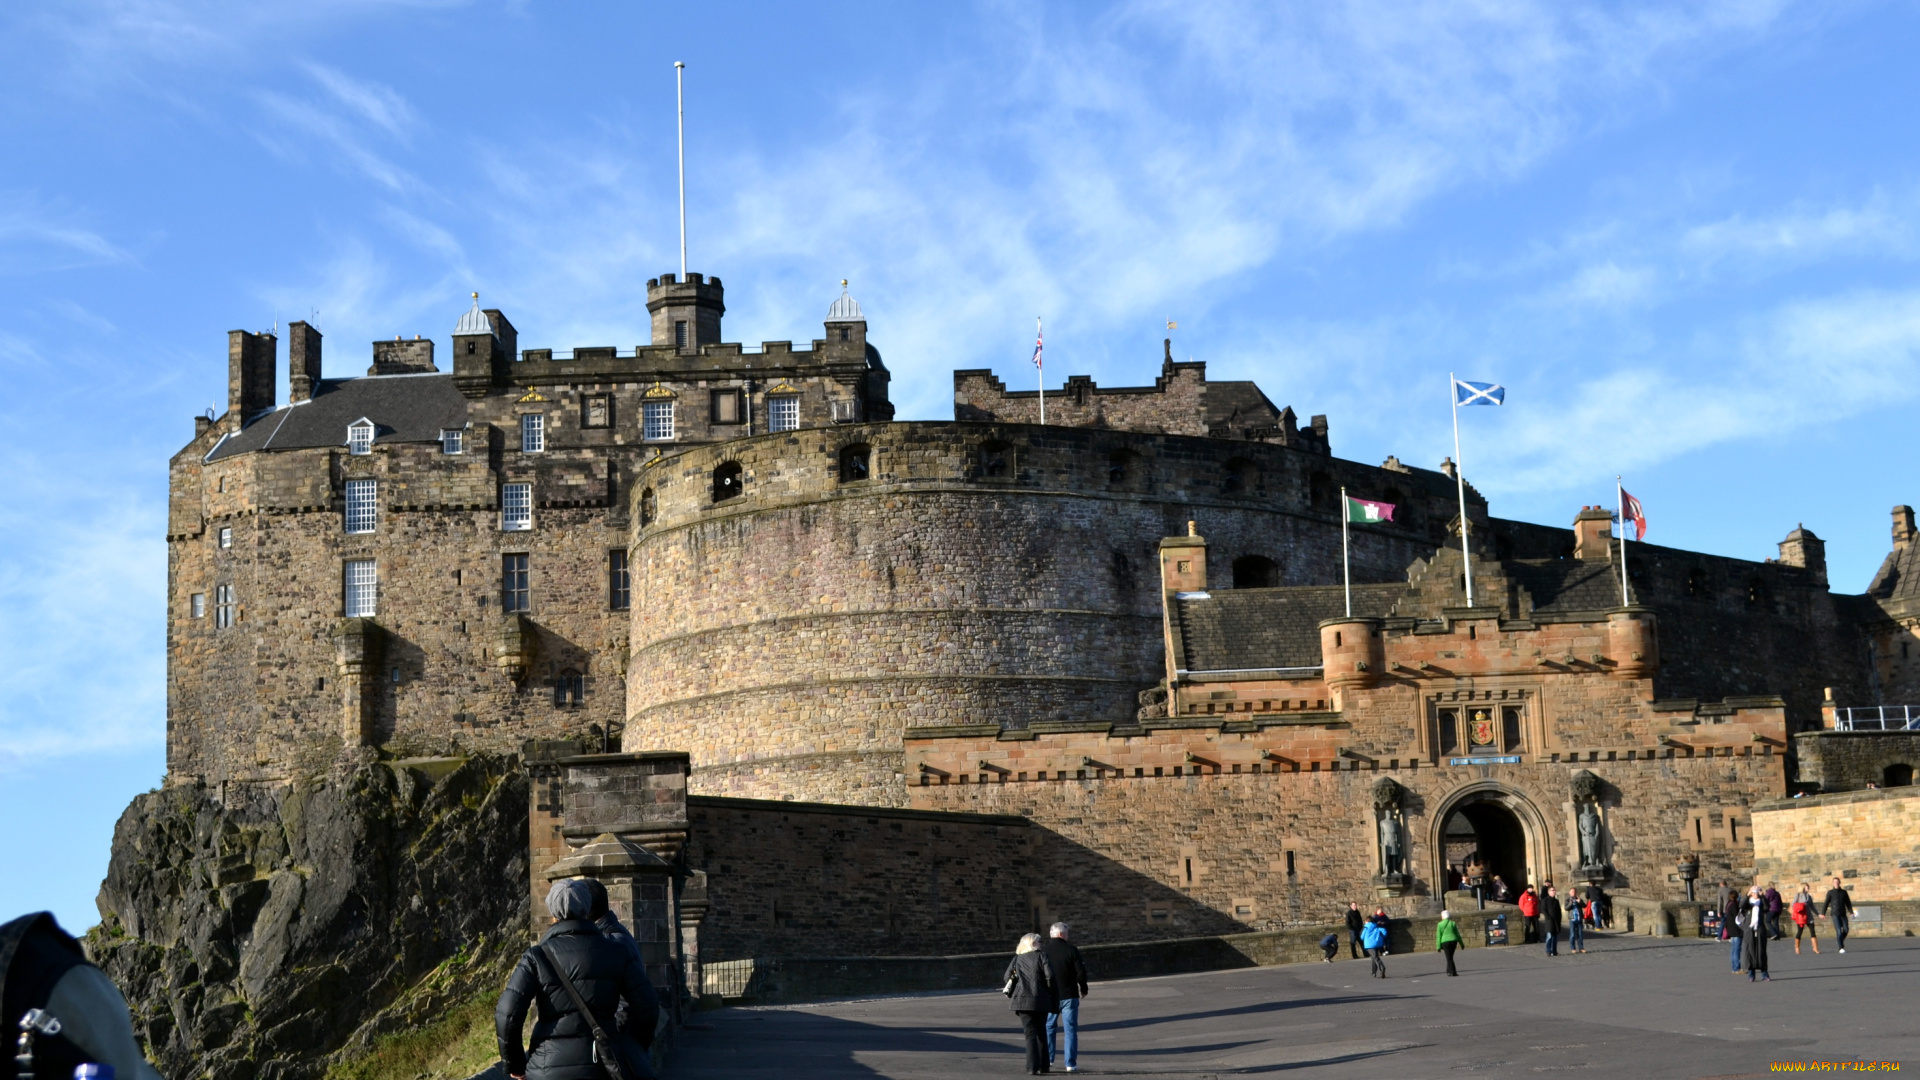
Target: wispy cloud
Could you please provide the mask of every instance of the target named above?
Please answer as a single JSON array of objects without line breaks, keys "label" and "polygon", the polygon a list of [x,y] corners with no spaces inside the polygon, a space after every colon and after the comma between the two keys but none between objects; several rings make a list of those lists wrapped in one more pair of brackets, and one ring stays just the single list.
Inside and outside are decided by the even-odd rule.
[{"label": "wispy cloud", "polygon": [[418,192],[423,186],[418,179],[391,159],[391,154],[375,148],[378,142],[402,141],[415,123],[411,106],[398,93],[380,84],[352,78],[337,70],[308,63],[304,68],[325,93],[323,97],[299,97],[278,90],[258,90],[255,96],[271,124],[254,129],[255,138],[274,153],[293,161],[338,166],[365,176],[393,192]]},{"label": "wispy cloud", "polygon": [[35,273],[133,261],[133,254],[95,229],[82,223],[83,214],[58,202],[44,199],[30,192],[0,190],[0,273]]}]

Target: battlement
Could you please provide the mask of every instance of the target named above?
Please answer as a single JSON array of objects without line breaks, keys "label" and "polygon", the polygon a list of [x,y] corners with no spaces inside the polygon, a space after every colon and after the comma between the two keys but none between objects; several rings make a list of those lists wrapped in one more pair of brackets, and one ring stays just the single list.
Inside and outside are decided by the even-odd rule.
[{"label": "battlement", "polygon": [[[1252,381],[1207,382],[1205,362],[1174,362],[1169,338],[1160,375],[1151,386],[1101,388],[1087,375],[1070,376],[1061,389],[1046,392],[1047,424],[1266,442],[1330,454],[1326,416],[1314,416],[1307,429],[1301,429],[1291,407],[1276,408]],[[955,420],[1036,423],[1040,420],[1040,390],[1011,390],[989,369],[955,370]]]}]

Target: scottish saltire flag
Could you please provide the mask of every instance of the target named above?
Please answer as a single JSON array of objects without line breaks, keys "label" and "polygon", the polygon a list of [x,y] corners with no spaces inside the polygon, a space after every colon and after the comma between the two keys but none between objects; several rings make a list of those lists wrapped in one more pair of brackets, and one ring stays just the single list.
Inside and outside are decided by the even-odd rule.
[{"label": "scottish saltire flag", "polygon": [[1642,505],[1638,499],[1621,489],[1623,528],[1628,521],[1632,522],[1636,529],[1634,540],[1639,541],[1643,540],[1647,527],[1647,523]]},{"label": "scottish saltire flag", "polygon": [[1454,379],[1456,406],[1490,405],[1496,406],[1504,403],[1505,388],[1498,384]]},{"label": "scottish saltire flag", "polygon": [[1032,357],[1032,361],[1037,368],[1042,368],[1043,336],[1042,330],[1039,326],[1039,321],[1037,318],[1037,327],[1036,346]]},{"label": "scottish saltire flag", "polygon": [[1371,523],[1392,522],[1396,505],[1390,503],[1346,497],[1346,521],[1356,523]]}]

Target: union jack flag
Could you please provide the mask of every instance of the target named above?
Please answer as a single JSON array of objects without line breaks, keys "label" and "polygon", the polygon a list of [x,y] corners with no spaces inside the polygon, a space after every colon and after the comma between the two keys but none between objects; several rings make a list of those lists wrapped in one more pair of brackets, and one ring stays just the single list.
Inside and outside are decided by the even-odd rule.
[{"label": "union jack flag", "polygon": [[1032,357],[1032,361],[1037,368],[1042,368],[1043,336],[1043,328],[1040,327],[1039,321],[1037,318],[1037,327],[1036,346]]}]

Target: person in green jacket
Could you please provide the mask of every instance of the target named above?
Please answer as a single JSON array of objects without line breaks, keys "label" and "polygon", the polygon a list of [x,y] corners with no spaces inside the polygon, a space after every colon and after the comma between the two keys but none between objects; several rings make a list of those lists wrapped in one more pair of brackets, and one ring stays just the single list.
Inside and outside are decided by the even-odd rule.
[{"label": "person in green jacket", "polygon": [[1463,937],[1457,924],[1451,917],[1450,911],[1443,910],[1436,927],[1436,948],[1446,956],[1446,975],[1457,976],[1454,960],[1454,952],[1463,944]]}]

